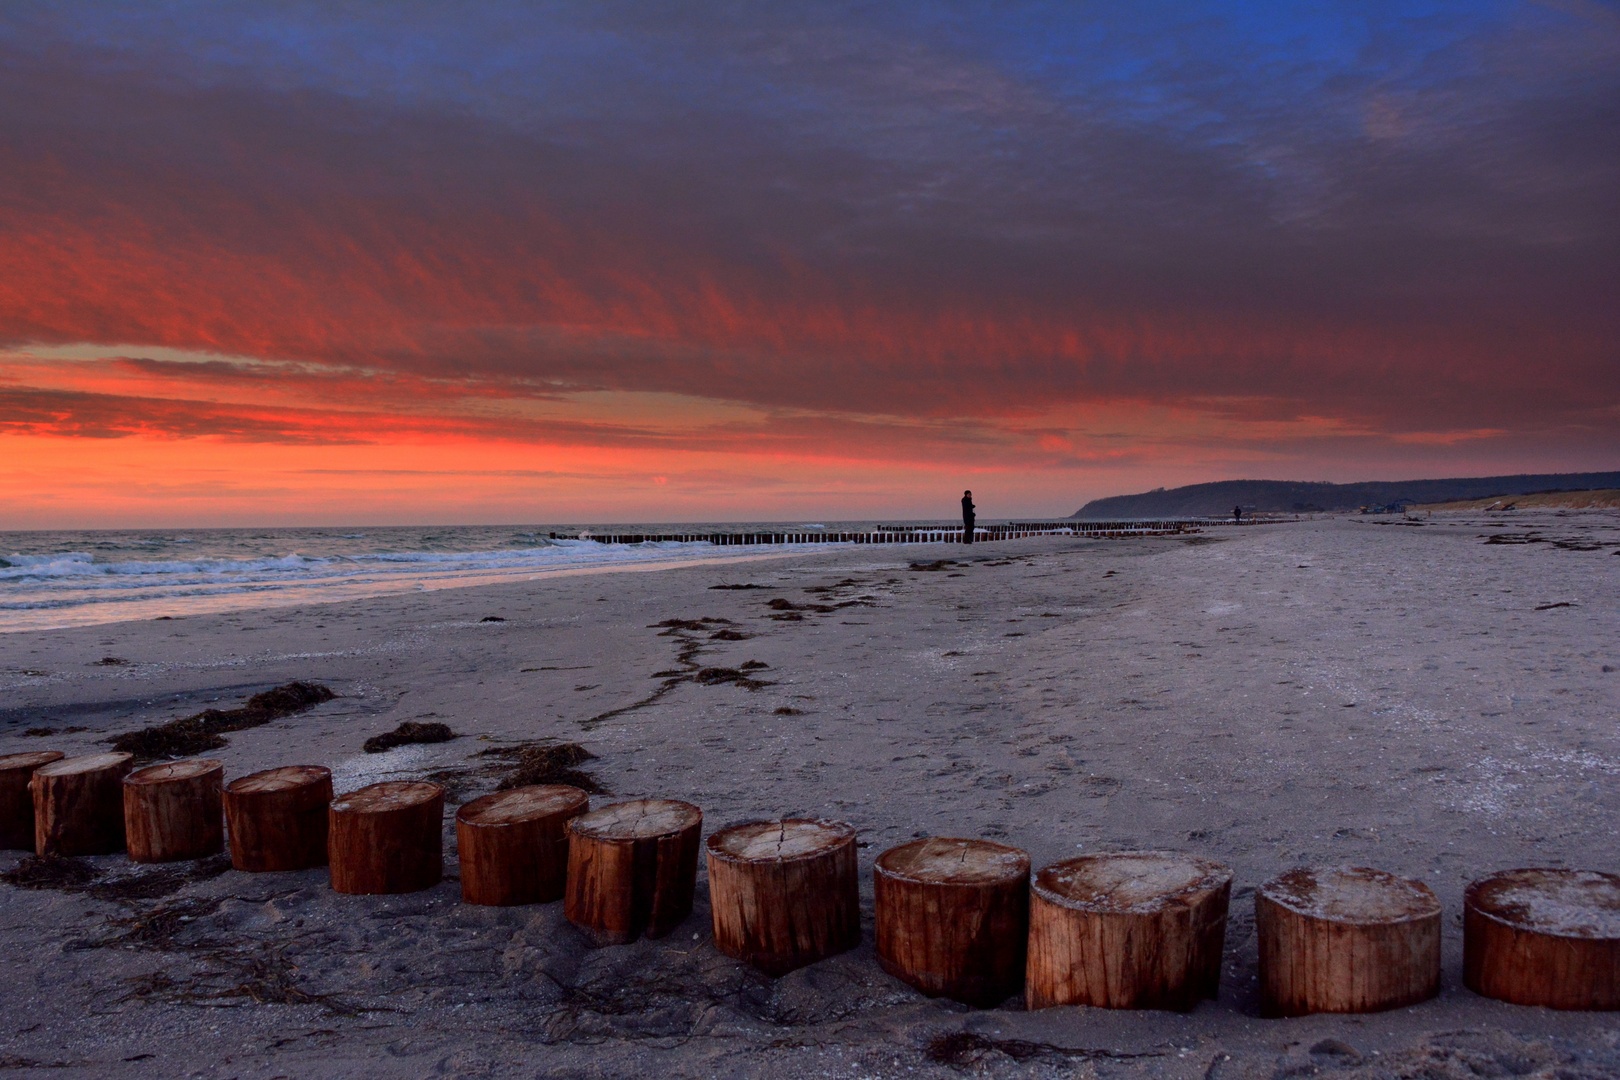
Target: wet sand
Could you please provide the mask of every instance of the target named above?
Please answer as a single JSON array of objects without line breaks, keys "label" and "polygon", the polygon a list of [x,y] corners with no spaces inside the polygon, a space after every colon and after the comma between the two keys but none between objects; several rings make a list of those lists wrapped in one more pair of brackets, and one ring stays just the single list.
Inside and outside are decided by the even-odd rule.
[{"label": "wet sand", "polygon": [[[1620,867],[1620,512],[1322,519],[1177,537],[839,549],[735,565],[588,575],[313,606],[0,635],[0,750],[103,751],[107,738],[301,679],[331,686],[337,699],[226,739],[226,778],[280,764],[329,764],[338,789],[432,774],[453,784],[454,804],[490,790],[498,778],[480,752],[547,740],[581,744],[597,757],[583,765],[614,798],[675,797],[703,807],[706,832],[743,820],[790,815],[839,817],[860,831],[866,940],[857,950],[771,981],[713,950],[702,872],[694,916],[667,939],[589,949],[553,905],[498,910],[460,905],[448,816],[446,882],[409,897],[338,897],[321,872],[245,875],[207,863],[135,870],[117,856],[83,861],[98,877],[67,888],[0,887],[0,1066],[57,1077],[1167,1076],[1620,1077],[1620,1016],[1518,1008],[1478,998],[1461,986],[1460,899],[1467,881],[1510,866]],[[888,846],[925,834],[985,837],[1027,849],[1037,867],[1076,853],[1166,847],[1222,860],[1236,872],[1222,995],[1188,1015],[1063,1008],[974,1010],[925,998],[880,971],[870,950],[871,861]],[[1444,982],[1438,999],[1388,1014],[1260,1020],[1251,896],[1256,884],[1301,864],[1366,864],[1427,881],[1445,905]],[[459,738],[365,755],[360,744],[409,720],[447,723]],[[734,668],[747,680],[683,678],[703,668]]]}]

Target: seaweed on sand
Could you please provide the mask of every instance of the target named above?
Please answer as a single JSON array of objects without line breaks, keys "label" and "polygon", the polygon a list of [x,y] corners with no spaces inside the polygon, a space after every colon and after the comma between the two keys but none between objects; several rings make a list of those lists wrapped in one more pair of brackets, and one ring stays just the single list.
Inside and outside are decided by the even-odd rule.
[{"label": "seaweed on sand", "polygon": [[217,877],[231,868],[229,857],[222,855],[196,861],[168,864],[156,867],[135,866],[124,872],[109,875],[87,861],[75,858],[54,856],[27,856],[0,876],[0,880],[22,889],[48,889],[62,892],[88,895],[98,900],[127,901],[161,898],[172,894],[188,884]]},{"label": "seaweed on sand", "polygon": [[362,748],[365,753],[380,753],[402,745],[415,744],[431,744],[449,741],[459,737],[446,724],[435,722],[404,721],[393,731],[371,737],[363,743]]},{"label": "seaweed on sand", "polygon": [[998,1052],[1020,1062],[1044,1056],[1078,1059],[1130,1059],[1167,1056],[1168,1050],[1157,1049],[1141,1052],[1117,1051],[1107,1049],[1059,1046],[1050,1043],[1013,1039],[997,1039],[971,1032],[958,1031],[939,1035],[932,1039],[924,1049],[924,1056],[931,1061],[959,1068],[977,1067],[983,1059]]},{"label": "seaweed on sand", "polygon": [[207,709],[195,715],[115,736],[110,741],[115,750],[132,753],[137,761],[150,761],[167,757],[185,757],[227,746],[222,734],[258,727],[334,698],[336,693],[323,685],[296,681],[252,696],[242,707],[230,710]]},{"label": "seaweed on sand", "polygon": [[556,784],[572,786],[594,794],[608,794],[607,789],[590,773],[578,767],[597,756],[576,743],[561,743],[545,740],[489,749],[473,754],[472,759],[496,759],[479,767],[442,769],[426,775],[426,779],[444,786],[459,797],[464,788],[479,778],[499,778],[495,790],[502,791],[531,785]]},{"label": "seaweed on sand", "polygon": [[512,768],[498,783],[497,790],[508,790],[519,787],[542,784],[559,784],[573,786],[594,794],[607,793],[593,775],[577,767],[597,756],[574,742],[547,745],[532,745],[486,750],[480,755],[507,759],[514,763]]}]

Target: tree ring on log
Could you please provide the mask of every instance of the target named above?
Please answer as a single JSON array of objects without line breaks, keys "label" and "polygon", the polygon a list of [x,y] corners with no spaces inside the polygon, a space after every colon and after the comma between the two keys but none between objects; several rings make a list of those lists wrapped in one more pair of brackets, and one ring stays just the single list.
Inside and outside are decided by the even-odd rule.
[{"label": "tree ring on log", "polygon": [[132,862],[163,862],[200,858],[222,851],[224,837],[222,807],[223,762],[215,759],[191,759],[147,766],[123,777],[123,800],[127,847]]},{"label": "tree ring on log", "polygon": [[247,872],[294,871],[328,864],[329,808],[333,793],[330,770],[318,765],[289,765],[266,770],[235,779],[225,786],[223,801],[233,868]]},{"label": "tree ring on log", "polygon": [[413,892],[432,887],[442,879],[442,840],[444,788],[434,783],[415,781],[391,781],[374,784],[334,799],[329,806],[329,847],[332,889],[347,894],[392,894]]},{"label": "tree ring on log", "polygon": [[1258,888],[1255,895],[1262,1011],[1265,1016],[1296,1016],[1314,1013],[1367,1013],[1410,1005],[1437,995],[1440,983],[1441,905],[1426,884],[1365,866],[1291,869]]},{"label": "tree ring on log", "polygon": [[818,857],[828,851],[854,842],[856,830],[846,823],[820,819],[785,819],[777,821],[757,821],[731,826],[711,835],[706,847],[715,858],[741,863],[784,862]]},{"label": "tree ring on log", "polygon": [[35,848],[38,855],[100,855],[121,851],[125,846],[122,779],[129,769],[133,755],[126,752],[111,752],[60,759],[35,769],[30,780],[35,813]]},{"label": "tree ring on log", "polygon": [[855,829],[847,823],[820,819],[786,819],[743,823],[721,830],[707,840],[715,948],[774,977],[859,945],[859,889]]},{"label": "tree ring on log", "polygon": [[1464,896],[1464,984],[1478,994],[1516,1004],[1571,1010],[1620,1010],[1620,876],[1602,872],[1552,868],[1526,868],[1500,872],[1469,884]]},{"label": "tree ring on log", "polygon": [[128,764],[133,758],[132,754],[125,752],[108,752],[97,754],[64,758],[35,770],[34,776],[63,777],[77,775],[115,768]]},{"label": "tree ring on log", "polygon": [[1024,987],[1028,926],[1030,857],[1019,849],[984,840],[930,837],[905,843],[882,853],[874,863],[876,957],[885,971],[930,996],[950,998],[973,1006],[993,1007]]},{"label": "tree ring on log", "polygon": [[272,768],[233,780],[226,789],[230,794],[241,797],[285,792],[330,780],[330,770],[322,766],[302,765],[291,765]]},{"label": "tree ring on log", "polygon": [[700,809],[686,802],[664,799],[647,799],[618,803],[597,809],[572,820],[570,829],[582,835],[605,840],[634,840],[651,839],[673,835],[695,824],[701,825],[702,815]]},{"label": "tree ring on log", "polygon": [[564,916],[597,945],[622,945],[644,935],[655,938],[666,935],[691,914],[703,812],[692,804],[669,799],[645,799],[614,804],[570,818],[567,824],[568,852]]},{"label": "tree ring on log", "polygon": [[533,785],[488,794],[462,805],[456,815],[458,821],[479,826],[496,828],[523,824],[539,818],[547,818],[570,812],[588,804],[588,793],[579,788],[563,785]]},{"label": "tree ring on log", "polygon": [[374,784],[337,797],[330,804],[331,811],[340,814],[382,814],[416,807],[444,796],[444,789],[439,785],[423,781],[388,781]]},{"label": "tree ring on log", "polygon": [[1026,1004],[1030,1009],[1080,1004],[1114,1008],[1192,1010],[1200,999],[1217,997],[1232,870],[1214,861],[1177,852],[1151,851],[1098,854],[1073,858],[1042,869],[1032,878]]},{"label": "tree ring on log", "polygon": [[507,906],[553,902],[565,894],[568,852],[567,822],[588,810],[588,793],[566,785],[531,785],[485,795],[463,805],[455,815],[463,902],[482,905]]},{"label": "tree ring on log", "polygon": [[124,777],[123,782],[126,786],[159,785],[192,780],[213,772],[223,773],[223,762],[215,759],[189,759],[180,761],[150,765],[130,773]]}]

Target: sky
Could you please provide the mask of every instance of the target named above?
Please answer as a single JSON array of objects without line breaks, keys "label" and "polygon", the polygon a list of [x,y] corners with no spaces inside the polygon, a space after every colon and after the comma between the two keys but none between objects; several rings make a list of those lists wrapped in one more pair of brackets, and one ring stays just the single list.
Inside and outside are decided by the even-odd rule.
[{"label": "sky", "polygon": [[1092,497],[1240,477],[1341,481],[1620,468],[1620,2],[1066,3],[343,3],[13,3],[0,7],[0,529],[273,524],[761,520],[949,517],[969,486],[984,518],[1067,515]]}]

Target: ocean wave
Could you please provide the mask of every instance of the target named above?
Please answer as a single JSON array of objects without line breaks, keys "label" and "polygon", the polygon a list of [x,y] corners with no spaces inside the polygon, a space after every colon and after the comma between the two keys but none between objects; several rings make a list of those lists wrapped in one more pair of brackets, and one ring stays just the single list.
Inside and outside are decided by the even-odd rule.
[{"label": "ocean wave", "polygon": [[[560,538],[540,530],[467,527],[345,533],[294,529],[280,535],[258,530],[223,530],[195,537],[170,534],[160,537],[85,533],[56,535],[7,534],[9,553],[0,558],[0,631],[345,599],[525,579],[557,572],[734,559],[758,553],[750,547],[715,545],[706,540],[607,544],[593,539]],[[182,550],[167,546],[187,541],[197,545]]]}]

